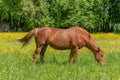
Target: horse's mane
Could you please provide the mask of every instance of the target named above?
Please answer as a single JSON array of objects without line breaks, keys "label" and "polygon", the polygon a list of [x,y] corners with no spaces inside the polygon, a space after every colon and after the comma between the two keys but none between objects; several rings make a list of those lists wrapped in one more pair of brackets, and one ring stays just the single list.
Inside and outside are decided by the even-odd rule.
[{"label": "horse's mane", "polygon": [[86,35],[90,40],[91,37],[89,32],[83,28],[77,26],[74,26],[70,28],[75,28],[77,32],[82,33],[80,34]]}]

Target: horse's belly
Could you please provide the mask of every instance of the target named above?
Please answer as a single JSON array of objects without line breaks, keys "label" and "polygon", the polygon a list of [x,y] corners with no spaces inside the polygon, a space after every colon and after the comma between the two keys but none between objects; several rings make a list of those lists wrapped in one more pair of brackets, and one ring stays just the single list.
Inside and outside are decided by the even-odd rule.
[{"label": "horse's belly", "polygon": [[70,47],[64,47],[52,45],[49,45],[53,48],[59,50],[63,50],[70,49]]},{"label": "horse's belly", "polygon": [[70,47],[70,38],[69,34],[68,34],[64,31],[56,31],[58,32],[54,33],[54,35],[48,37],[47,40],[48,45],[49,45],[54,48],[57,49],[62,50],[71,48]]},{"label": "horse's belly", "polygon": [[70,44],[69,43],[65,43],[60,42],[56,43],[48,43],[48,46],[49,44],[52,48],[60,50],[70,49]]}]

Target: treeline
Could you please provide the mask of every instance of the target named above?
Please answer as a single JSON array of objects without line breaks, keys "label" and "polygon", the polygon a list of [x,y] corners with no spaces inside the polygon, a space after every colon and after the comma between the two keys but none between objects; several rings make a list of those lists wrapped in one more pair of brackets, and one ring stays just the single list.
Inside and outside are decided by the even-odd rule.
[{"label": "treeline", "polygon": [[118,0],[0,0],[0,23],[3,24],[7,25],[6,29],[17,31],[27,31],[35,27],[46,26],[58,27],[62,28],[66,28],[74,25],[81,26],[89,30],[90,31],[97,31],[112,32],[116,32],[118,29],[120,25],[120,1]]}]

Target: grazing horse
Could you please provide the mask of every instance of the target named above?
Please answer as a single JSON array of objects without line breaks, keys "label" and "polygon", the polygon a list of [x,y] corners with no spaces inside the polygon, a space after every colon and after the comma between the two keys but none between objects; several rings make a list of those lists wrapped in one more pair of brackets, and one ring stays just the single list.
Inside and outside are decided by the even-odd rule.
[{"label": "grazing horse", "polygon": [[67,29],[62,29],[50,27],[46,27],[38,28],[33,29],[29,32],[21,39],[19,39],[20,42],[24,42],[24,43],[23,47],[32,37],[33,36],[34,36],[36,44],[36,49],[33,55],[33,61],[35,62],[37,57],[40,51],[40,58],[43,64],[44,60],[43,61],[44,54],[48,45],[50,45],[52,48],[60,50],[70,49],[71,50],[68,62],[70,62],[72,58],[74,63],[76,62],[78,49],[83,48],[81,47],[85,47],[92,51],[94,55],[96,60],[99,62],[101,62],[104,66],[106,63],[106,61],[102,50],[101,49],[91,37],[89,32],[88,32],[84,29],[77,26],[73,26]]}]

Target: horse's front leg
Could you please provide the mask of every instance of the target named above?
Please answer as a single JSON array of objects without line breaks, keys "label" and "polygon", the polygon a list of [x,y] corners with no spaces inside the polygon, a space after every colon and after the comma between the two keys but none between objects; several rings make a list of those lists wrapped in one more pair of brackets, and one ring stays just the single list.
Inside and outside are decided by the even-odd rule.
[{"label": "horse's front leg", "polygon": [[72,49],[73,59],[73,63],[76,63],[77,58],[78,54],[77,56],[78,48],[79,47],[76,47]]},{"label": "horse's front leg", "polygon": [[39,51],[40,53],[43,46],[39,47],[36,47],[36,50],[34,51],[33,58],[33,64],[35,62],[39,53]]},{"label": "horse's front leg", "polygon": [[77,47],[73,49],[73,63],[75,63],[77,59],[78,53],[77,55],[78,51],[78,47]]},{"label": "horse's front leg", "polygon": [[73,54],[72,50],[71,50],[68,62],[70,63],[71,59],[73,58]]},{"label": "horse's front leg", "polygon": [[76,48],[72,48],[71,51],[68,62],[72,61],[70,60],[73,59],[73,63],[75,63],[77,58],[78,47],[74,47]]},{"label": "horse's front leg", "polygon": [[45,45],[42,49],[40,53],[40,57],[42,64],[44,62],[43,57],[44,59],[44,55],[48,45]]}]

